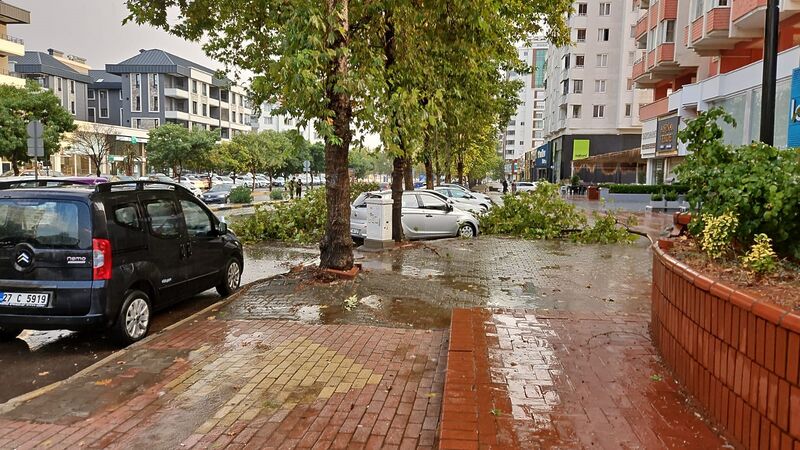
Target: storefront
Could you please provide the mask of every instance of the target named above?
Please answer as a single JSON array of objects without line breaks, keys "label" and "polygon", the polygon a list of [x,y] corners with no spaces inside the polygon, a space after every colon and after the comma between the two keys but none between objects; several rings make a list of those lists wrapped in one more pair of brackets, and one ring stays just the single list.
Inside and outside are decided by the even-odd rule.
[{"label": "storefront", "polygon": [[533,176],[532,181],[548,181],[553,182],[552,173],[553,164],[552,163],[552,154],[549,143],[546,143],[535,150],[535,155]]}]

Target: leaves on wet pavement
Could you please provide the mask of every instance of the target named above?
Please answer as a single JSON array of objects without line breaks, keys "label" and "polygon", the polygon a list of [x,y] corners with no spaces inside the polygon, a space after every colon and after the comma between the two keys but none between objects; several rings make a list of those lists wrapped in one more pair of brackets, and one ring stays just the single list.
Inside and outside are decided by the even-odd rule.
[{"label": "leaves on wet pavement", "polygon": [[659,374],[654,374],[650,376],[650,380],[656,382],[664,381],[663,380],[663,376]]},{"label": "leaves on wet pavement", "polygon": [[106,386],[111,384],[113,379],[107,378],[106,379],[98,380],[94,382],[95,385],[100,386]]}]

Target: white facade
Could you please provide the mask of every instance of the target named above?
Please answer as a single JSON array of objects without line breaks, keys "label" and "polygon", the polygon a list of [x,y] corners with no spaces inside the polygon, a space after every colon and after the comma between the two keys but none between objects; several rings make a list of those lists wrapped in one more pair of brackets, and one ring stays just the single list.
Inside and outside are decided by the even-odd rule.
[{"label": "white facade", "polygon": [[[514,161],[521,162],[526,152],[531,152],[544,143],[544,123],[543,119],[545,111],[544,66],[548,45],[546,41],[537,40],[531,45],[520,45],[517,49],[520,60],[532,69],[529,74],[520,74],[513,72],[507,74],[508,79],[515,80],[520,80],[524,83],[519,92],[520,103],[515,114],[511,117],[507,126],[499,138],[499,150],[509,166]],[[509,173],[514,171],[509,169]]]},{"label": "white facade", "polygon": [[312,143],[322,142],[322,140],[317,134],[313,122],[306,126],[300,126],[298,120],[291,116],[278,114],[273,110],[277,109],[277,105],[265,103],[261,107],[261,115],[256,119],[255,117],[252,123],[253,129],[258,132],[269,130],[280,132],[292,130],[297,130],[308,141]]},{"label": "white facade", "polygon": [[550,46],[547,56],[546,89],[545,137],[549,140],[565,135],[581,134],[590,135],[602,135],[637,134],[642,131],[638,116],[639,105],[650,101],[652,94],[648,91],[635,89],[631,79],[632,67],[637,54],[635,41],[631,34],[631,28],[638,18],[638,10],[631,10],[631,3],[618,0],[608,0],[601,2],[580,1],[573,4],[574,13],[568,20],[573,45],[562,47]]}]

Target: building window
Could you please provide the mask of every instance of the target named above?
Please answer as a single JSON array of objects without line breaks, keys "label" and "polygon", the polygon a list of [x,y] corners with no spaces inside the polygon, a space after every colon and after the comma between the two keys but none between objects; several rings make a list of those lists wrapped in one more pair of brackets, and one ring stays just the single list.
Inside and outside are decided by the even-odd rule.
[{"label": "building window", "polygon": [[62,84],[62,78],[60,77],[56,77],[56,82],[57,92],[62,92],[63,89]]},{"label": "building window", "polygon": [[599,54],[597,55],[596,56],[596,63],[597,67],[607,67],[608,65],[608,54]]},{"label": "building window", "polygon": [[534,119],[539,119],[543,118],[543,112],[541,111],[535,111],[534,114]]},{"label": "building window", "polygon": [[632,113],[632,104],[629,103],[625,105],[625,117],[631,117]]},{"label": "building window", "polygon": [[563,57],[563,67],[564,69],[568,69],[570,66],[570,60],[571,58],[569,54],[568,54]]},{"label": "building window", "polygon": [[197,82],[196,80],[192,80],[192,93],[196,93],[195,94],[198,92],[197,89]]},{"label": "building window", "polygon": [[606,28],[601,28],[599,29],[598,30],[598,41],[602,41],[605,42],[609,41],[610,37],[610,29]]},{"label": "building window", "polygon": [[99,115],[100,118],[109,118],[109,105],[108,90],[100,90],[98,95],[99,97],[98,106],[100,110]]},{"label": "building window", "polygon": [[159,118],[132,118],[132,124],[133,128],[148,130],[159,126]]},{"label": "building window", "polygon": [[580,68],[584,67],[585,61],[585,56],[583,55],[575,55],[575,67]]},{"label": "building window", "polygon": [[207,104],[202,104],[202,116],[207,116]]},{"label": "building window", "polygon": [[266,124],[271,125],[273,124],[273,117],[269,116],[271,117],[266,117],[265,122]]},{"label": "building window", "polygon": [[538,129],[542,129],[543,127],[543,121],[541,120],[534,120],[533,124],[533,128]]},{"label": "building window", "polygon": [[575,79],[577,80],[573,80],[573,92],[577,94],[579,94],[583,92],[583,80],[579,80]]},{"label": "building window", "polygon": [[604,105],[593,105],[593,117],[596,118],[603,118],[604,116]]},{"label": "building window", "polygon": [[207,85],[206,83],[202,83],[202,94],[203,96],[207,96]]},{"label": "building window", "polygon": [[240,124],[244,124],[244,118],[243,113],[240,112],[239,115],[239,122]]},{"label": "building window", "polygon": [[534,138],[536,138],[538,139],[543,137],[543,132],[540,130],[535,130],[534,133]]},{"label": "building window", "polygon": [[544,107],[544,101],[535,101],[534,104],[534,108],[537,109],[543,109]]},{"label": "building window", "polygon": [[231,93],[231,104],[234,105],[235,105],[236,101],[236,95],[235,93]]},{"label": "building window", "polygon": [[581,117],[581,105],[572,105],[572,118],[577,119]]},{"label": "building window", "polygon": [[122,126],[123,126],[123,108],[120,108],[119,113],[119,125]]},{"label": "building window", "polygon": [[135,112],[141,112],[141,74],[136,73],[132,75],[131,92],[131,110]]},{"label": "building window", "polygon": [[627,91],[631,91],[633,88],[633,80],[630,78],[627,79],[626,89]]},{"label": "building window", "polygon": [[629,52],[628,55],[628,65],[633,65],[635,61],[635,52]]},{"label": "building window", "polygon": [[510,129],[506,131],[506,135],[509,136],[514,136],[515,134],[515,130]]},{"label": "building window", "polygon": [[193,101],[192,104],[192,114],[197,115],[198,113],[198,105],[196,101]]},{"label": "building window", "polygon": [[88,120],[91,122],[95,122],[96,120],[95,108],[91,107],[89,107],[88,110]]},{"label": "building window", "polygon": [[595,80],[595,92],[598,93],[605,93],[606,91],[606,80]]},{"label": "building window", "polygon": [[577,12],[578,16],[586,16],[588,11],[588,4],[586,3],[578,3]]},{"label": "building window", "polygon": [[577,42],[585,42],[586,40],[586,29],[577,29]]},{"label": "building window", "polygon": [[703,16],[704,2],[704,0],[695,0],[694,5],[693,13],[692,16],[692,20],[694,20],[702,16]]},{"label": "building window", "polygon": [[660,35],[661,43],[674,43],[675,33],[675,20],[666,20],[661,23],[661,31]]},{"label": "building window", "polygon": [[70,94],[75,94],[75,84],[74,80],[70,80]]},{"label": "building window", "polygon": [[599,15],[602,16],[608,16],[612,15],[610,13],[611,3],[600,3]]},{"label": "building window", "polygon": [[569,93],[569,79],[567,79],[562,81],[562,94],[564,94],[565,95]]},{"label": "building window", "polygon": [[149,107],[150,112],[158,112],[160,107],[159,102],[160,83],[159,78],[159,74],[148,74],[150,102]]},{"label": "building window", "polygon": [[87,96],[88,100],[95,100],[95,90],[93,89],[89,89],[87,93]]},{"label": "building window", "polygon": [[513,140],[506,140],[506,145],[510,145],[513,146],[515,141]]},{"label": "building window", "polygon": [[70,111],[72,115],[76,115],[76,110],[75,101],[71,101],[70,104]]}]

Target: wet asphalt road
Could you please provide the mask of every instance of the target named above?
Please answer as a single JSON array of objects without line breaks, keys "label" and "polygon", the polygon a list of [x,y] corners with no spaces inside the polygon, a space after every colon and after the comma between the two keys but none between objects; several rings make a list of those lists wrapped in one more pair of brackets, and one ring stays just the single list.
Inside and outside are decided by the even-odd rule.
[{"label": "wet asphalt road", "polygon": [[[63,330],[50,331],[26,331],[17,339],[9,343],[0,343],[0,365],[3,378],[0,388],[0,403],[10,399],[68,377],[109,355],[120,348],[102,332],[74,332]],[[292,265],[315,262],[319,250],[312,248],[296,248],[268,244],[245,248],[245,268],[242,279],[244,284],[286,272]],[[153,318],[150,333],[155,333],[221,300],[213,289],[158,313]]]}]

